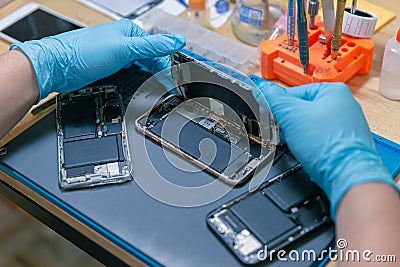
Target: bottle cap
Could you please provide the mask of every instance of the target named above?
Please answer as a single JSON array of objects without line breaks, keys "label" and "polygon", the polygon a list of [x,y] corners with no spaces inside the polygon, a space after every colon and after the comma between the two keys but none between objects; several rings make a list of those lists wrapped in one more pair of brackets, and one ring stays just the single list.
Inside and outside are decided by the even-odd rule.
[{"label": "bottle cap", "polygon": [[190,11],[200,11],[205,10],[206,6],[206,1],[204,0],[189,0],[188,7]]},{"label": "bottle cap", "polygon": [[398,42],[400,42],[400,28],[399,28],[397,33],[396,40]]},{"label": "bottle cap", "polygon": [[356,9],[356,12],[353,14],[350,7],[346,7],[343,18],[342,31],[343,33],[353,37],[364,38],[370,38],[373,36],[376,23],[377,23],[378,17],[374,14],[364,10]]}]

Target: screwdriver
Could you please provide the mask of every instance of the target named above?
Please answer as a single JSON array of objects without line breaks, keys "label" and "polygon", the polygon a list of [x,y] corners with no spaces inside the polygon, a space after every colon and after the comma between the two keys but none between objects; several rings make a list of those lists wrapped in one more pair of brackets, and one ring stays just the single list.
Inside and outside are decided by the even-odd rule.
[{"label": "screwdriver", "polygon": [[307,20],[304,5],[303,0],[297,0],[297,9],[298,17],[297,21],[298,31],[298,38],[299,48],[300,60],[301,64],[303,67],[304,74],[306,74],[309,61],[309,54],[308,39],[308,35]]},{"label": "screwdriver", "polygon": [[288,45],[293,46],[294,42],[295,30],[295,22],[296,24],[295,15],[295,0],[288,0],[288,5],[287,24],[287,31],[288,41]]},{"label": "screwdriver", "polygon": [[352,2],[351,11],[352,14],[355,14],[356,10],[357,2],[357,0],[353,0]]},{"label": "screwdriver", "polygon": [[346,0],[337,0],[337,3],[336,16],[334,29],[332,37],[331,46],[331,53],[332,59],[336,59],[340,48],[342,29],[343,19],[346,2]]},{"label": "screwdriver", "polygon": [[310,0],[309,3],[308,8],[308,12],[310,19],[309,24],[309,28],[312,29],[315,27],[315,17],[318,13],[319,5],[319,1],[317,0]]},{"label": "screwdriver", "polygon": [[325,36],[327,52],[326,55],[327,56],[331,54],[331,42],[332,34],[334,27],[335,16],[334,9],[334,5],[333,0],[322,0],[322,9],[324,25]]}]

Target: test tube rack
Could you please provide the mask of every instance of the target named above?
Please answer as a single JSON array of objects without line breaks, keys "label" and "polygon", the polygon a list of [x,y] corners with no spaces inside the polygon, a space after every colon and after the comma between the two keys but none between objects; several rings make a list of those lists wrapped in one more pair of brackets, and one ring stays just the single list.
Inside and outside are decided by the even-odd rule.
[{"label": "test tube rack", "polygon": [[292,86],[317,82],[345,82],[357,74],[367,74],[371,68],[374,48],[374,44],[371,38],[356,38],[342,34],[341,43],[338,57],[334,61],[327,53],[326,45],[319,41],[320,34],[324,34],[323,22],[319,16],[316,16],[314,29],[308,29],[309,55],[309,64],[305,74],[299,59],[299,51],[297,38],[295,38],[294,46],[289,46],[287,42],[287,35],[285,34],[274,40],[265,40],[260,45],[260,57],[261,73],[262,77],[269,80],[274,79],[278,79]]}]

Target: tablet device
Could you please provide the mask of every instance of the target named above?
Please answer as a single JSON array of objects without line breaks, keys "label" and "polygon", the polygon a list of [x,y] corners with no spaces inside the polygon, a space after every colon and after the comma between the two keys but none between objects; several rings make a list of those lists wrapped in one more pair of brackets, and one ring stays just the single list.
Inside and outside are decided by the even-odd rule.
[{"label": "tablet device", "polygon": [[16,43],[43,38],[43,37],[55,35],[60,33],[85,27],[84,25],[67,17],[47,8],[36,3],[28,3],[7,16],[0,20],[0,38],[4,39],[12,43]]}]

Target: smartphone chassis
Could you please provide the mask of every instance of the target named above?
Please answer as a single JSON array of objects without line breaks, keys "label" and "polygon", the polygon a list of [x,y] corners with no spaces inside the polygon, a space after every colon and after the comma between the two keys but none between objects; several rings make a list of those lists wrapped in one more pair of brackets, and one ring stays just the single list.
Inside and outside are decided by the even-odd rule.
[{"label": "smartphone chassis", "polygon": [[[177,84],[177,89],[182,95],[171,95],[136,120],[135,126],[138,131],[181,156],[230,185],[236,185],[244,182],[254,174],[257,168],[262,168],[273,160],[274,151],[279,138],[279,130],[270,113],[265,116],[268,125],[263,130],[268,133],[266,138],[261,136],[260,126],[254,113],[248,105],[253,105],[258,113],[260,108],[252,95],[252,86],[229,75],[229,69],[219,70],[207,64],[182,53],[177,53],[172,56],[173,67],[172,74]],[[218,149],[214,161],[206,163],[200,159],[201,154],[198,149],[199,142],[206,138],[212,139]],[[240,122],[231,120],[218,113],[212,106],[222,107],[226,104],[236,112]],[[162,133],[163,123],[167,121],[181,121],[181,131],[164,135]],[[216,81],[220,85],[204,82],[187,82],[188,78],[196,80],[196,75],[207,76],[206,80]],[[180,141],[172,141],[178,135]],[[223,88],[225,83],[230,89]],[[203,100],[208,97],[210,102]]]},{"label": "smartphone chassis", "polygon": [[130,160],[124,155],[125,137],[125,130],[123,124],[124,101],[118,87],[114,85],[102,85],[98,86],[86,87],[75,92],[61,94],[57,96],[57,105],[56,109],[57,125],[57,134],[59,161],[59,185],[63,190],[115,183],[121,183],[132,179],[128,168]]},{"label": "smartphone chassis", "polygon": [[208,214],[206,221],[210,228],[217,236],[233,253],[239,259],[246,264],[254,264],[264,261],[274,261],[279,250],[284,249],[310,234],[317,229],[330,223],[329,201],[325,195],[309,178],[301,166],[297,165],[266,182],[254,192],[246,193],[214,210]]}]

